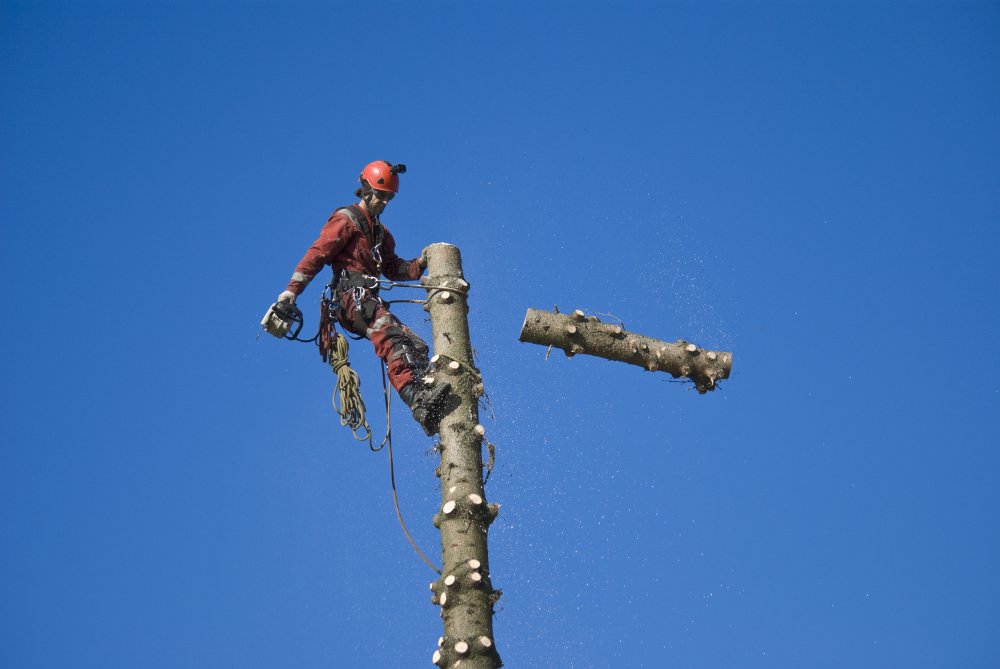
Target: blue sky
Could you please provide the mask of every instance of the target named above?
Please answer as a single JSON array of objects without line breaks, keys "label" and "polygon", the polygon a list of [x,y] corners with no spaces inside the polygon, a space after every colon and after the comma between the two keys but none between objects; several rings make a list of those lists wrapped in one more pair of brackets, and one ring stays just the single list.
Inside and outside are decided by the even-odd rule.
[{"label": "blue sky", "polygon": [[[997,227],[1000,215],[1000,9],[987,2],[527,3],[4,3],[0,3],[0,269],[4,285],[0,441],[0,664],[6,667],[427,667],[442,627],[426,585],[435,576],[411,551],[393,516],[386,458],[353,441],[328,406],[334,378],[309,347],[257,337],[258,321],[333,208],[349,203],[359,168],[374,158],[408,163],[400,193],[383,216],[405,257],[438,240],[459,245],[472,288],[469,325],[497,418],[486,423],[499,460],[486,492],[503,510],[491,533],[492,581],[504,590],[495,621],[497,646],[508,667],[994,667],[1000,664],[998,505]],[[638,333],[734,352],[734,376],[707,397],[664,376],[594,358],[566,358],[516,340],[527,307],[610,312]],[[431,519],[440,499],[431,444],[401,410],[395,413],[397,482],[410,527],[428,553],[440,551]],[[379,370],[367,344],[356,342],[351,355],[372,408],[379,404]],[[424,311],[401,305],[399,317],[427,336]],[[320,284],[299,301],[314,329]]]}]

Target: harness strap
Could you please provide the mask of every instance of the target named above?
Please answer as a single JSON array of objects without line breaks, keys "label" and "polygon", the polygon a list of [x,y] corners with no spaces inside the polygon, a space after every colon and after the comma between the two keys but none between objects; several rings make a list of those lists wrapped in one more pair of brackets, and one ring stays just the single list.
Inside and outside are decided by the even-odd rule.
[{"label": "harness strap", "polygon": [[379,278],[362,273],[345,269],[343,269],[336,273],[331,284],[332,289],[336,292],[340,293],[357,288],[363,288],[371,292],[377,296],[380,289]]},{"label": "harness strap", "polygon": [[381,275],[381,257],[378,250],[384,240],[384,229],[377,216],[373,218],[374,226],[369,225],[368,216],[356,205],[350,205],[336,210],[335,213],[340,212],[344,213],[365,236],[371,247],[376,265],[376,275]]}]

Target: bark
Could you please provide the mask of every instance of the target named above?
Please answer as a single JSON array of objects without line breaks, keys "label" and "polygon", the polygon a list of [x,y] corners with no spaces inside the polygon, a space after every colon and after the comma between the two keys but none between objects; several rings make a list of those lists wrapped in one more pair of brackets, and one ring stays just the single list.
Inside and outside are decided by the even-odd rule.
[{"label": "bark", "polygon": [[436,472],[441,479],[442,495],[440,512],[434,516],[434,523],[440,529],[442,545],[442,576],[431,585],[433,603],[439,606],[444,625],[444,633],[433,656],[433,662],[440,667],[460,667],[464,669],[495,669],[502,666],[493,637],[493,606],[500,594],[492,586],[487,543],[488,528],[498,513],[498,505],[487,503],[484,490],[482,449],[486,429],[479,423],[478,402],[484,391],[481,375],[474,365],[467,321],[469,285],[463,277],[459,248],[439,242],[427,247],[428,275],[422,281],[427,288],[428,298],[424,308],[429,312],[433,331],[434,370],[424,383],[449,382],[453,389],[440,424],[440,465]]},{"label": "bark", "polygon": [[696,345],[681,339],[671,343],[629,332],[619,325],[603,323],[596,316],[587,316],[579,309],[568,315],[528,308],[519,341],[561,348],[569,358],[577,354],[587,354],[637,365],[651,371],[662,371],[671,374],[674,378],[685,377],[693,381],[700,394],[714,389],[719,381],[729,377],[732,364],[732,353],[699,349]]}]

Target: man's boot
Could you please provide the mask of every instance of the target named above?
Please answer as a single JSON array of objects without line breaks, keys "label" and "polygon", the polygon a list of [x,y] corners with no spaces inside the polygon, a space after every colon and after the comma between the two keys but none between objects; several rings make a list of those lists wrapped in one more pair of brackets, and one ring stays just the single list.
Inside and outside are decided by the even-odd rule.
[{"label": "man's boot", "polygon": [[427,435],[431,436],[438,431],[443,402],[447,397],[451,387],[448,382],[437,382],[431,386],[426,386],[419,382],[415,381],[406,385],[399,391],[399,395],[410,408],[415,419],[421,426]]}]

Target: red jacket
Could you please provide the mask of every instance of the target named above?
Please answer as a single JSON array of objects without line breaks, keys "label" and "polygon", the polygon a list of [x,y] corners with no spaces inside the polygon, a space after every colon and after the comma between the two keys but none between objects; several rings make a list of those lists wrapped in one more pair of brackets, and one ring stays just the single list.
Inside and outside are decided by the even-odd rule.
[{"label": "red jacket", "polygon": [[[297,266],[287,289],[297,295],[301,294],[308,284],[325,265],[330,265],[336,273],[344,269],[373,276],[377,273],[370,240],[350,219],[344,212],[336,211],[330,217],[316,240],[311,246]],[[404,260],[396,255],[394,238],[383,224],[383,239],[379,249],[382,260],[382,275],[391,280],[415,280],[423,273],[418,259]],[[359,207],[368,219],[369,229],[373,228],[373,223],[365,208]]]}]

